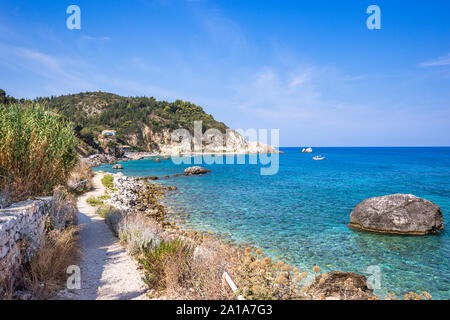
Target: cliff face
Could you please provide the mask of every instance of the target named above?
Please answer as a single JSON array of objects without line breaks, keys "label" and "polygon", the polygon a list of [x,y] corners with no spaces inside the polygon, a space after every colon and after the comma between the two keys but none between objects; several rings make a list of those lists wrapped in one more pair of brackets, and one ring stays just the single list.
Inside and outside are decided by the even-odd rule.
[{"label": "cliff face", "polygon": [[[40,102],[46,104],[55,111],[69,118],[74,124],[77,136],[84,146],[83,150],[89,149],[90,153],[101,152],[109,152],[121,145],[128,145],[135,151],[155,152],[165,154],[183,154],[197,152],[201,150],[194,150],[193,142],[186,139],[181,139],[181,143],[172,139],[172,133],[178,129],[185,129],[194,137],[194,121],[202,121],[203,132],[209,129],[214,129],[222,133],[222,137],[208,135],[203,139],[201,151],[207,153],[273,153],[278,151],[273,148],[256,142],[249,142],[237,132],[230,129],[224,124],[215,120],[212,115],[205,113],[201,107],[191,103],[179,100],[174,102],[158,101],[152,97],[123,97],[109,93],[95,92],[89,92],[66,96],[36,99]],[[101,134],[103,130],[114,130],[117,134],[113,137],[105,137]]]},{"label": "cliff face", "polygon": [[[155,133],[150,126],[143,124],[140,129],[141,130],[139,134],[135,135],[129,135],[124,139],[128,145],[135,147],[139,147],[139,140],[138,135],[141,135],[146,150],[152,152],[169,155],[188,154],[200,152],[199,148],[195,148],[193,137],[179,140],[172,138],[173,132],[166,128]],[[233,130],[229,130],[225,133],[217,136],[203,136],[201,152],[205,153],[226,153],[243,154],[266,153],[277,153],[278,150],[268,145],[257,142],[249,142],[240,134]]]}]

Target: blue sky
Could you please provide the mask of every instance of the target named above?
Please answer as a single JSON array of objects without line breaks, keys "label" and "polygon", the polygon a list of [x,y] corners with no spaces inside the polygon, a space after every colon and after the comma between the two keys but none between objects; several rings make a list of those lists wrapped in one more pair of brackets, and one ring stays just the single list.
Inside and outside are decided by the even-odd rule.
[{"label": "blue sky", "polygon": [[[130,96],[144,95],[170,101],[180,98],[200,105],[217,119],[236,129],[260,128],[280,129],[281,146],[423,146],[450,145],[450,1],[330,1],[176,0],[102,1],[0,0],[0,87],[15,97],[36,97],[99,90]],[[66,8],[74,3],[81,8],[81,30],[67,30],[66,25]],[[368,30],[366,8],[373,3],[381,8],[382,30]]]}]

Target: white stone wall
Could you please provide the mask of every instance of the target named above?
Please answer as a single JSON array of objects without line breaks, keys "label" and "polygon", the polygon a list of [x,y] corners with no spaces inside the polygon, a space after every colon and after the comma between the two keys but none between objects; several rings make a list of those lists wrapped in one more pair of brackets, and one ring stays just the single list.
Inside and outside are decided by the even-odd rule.
[{"label": "white stone wall", "polygon": [[19,264],[23,258],[30,257],[35,251],[39,247],[41,239],[44,233],[46,216],[50,211],[51,207],[52,197],[47,197],[36,200],[30,200],[17,203],[0,210],[0,278],[9,275]]}]

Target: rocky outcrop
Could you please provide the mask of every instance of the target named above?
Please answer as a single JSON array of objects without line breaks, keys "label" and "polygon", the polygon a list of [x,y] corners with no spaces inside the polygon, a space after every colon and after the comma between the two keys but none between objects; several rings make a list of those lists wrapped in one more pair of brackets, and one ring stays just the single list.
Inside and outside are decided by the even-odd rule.
[{"label": "rocky outcrop", "polygon": [[[192,141],[188,139],[184,139],[174,142],[172,138],[172,131],[166,128],[155,133],[148,125],[142,125],[140,129],[147,149],[162,155],[173,155],[173,156],[194,154],[200,152],[207,154],[218,154],[227,153],[234,154],[279,153],[278,150],[268,145],[252,141],[248,141],[239,133],[231,129],[221,136],[207,136],[203,138],[201,150],[194,150]],[[133,145],[131,140],[126,143]]]},{"label": "rocky outcrop", "polygon": [[367,285],[367,280],[365,276],[356,274],[351,272],[333,271],[316,277],[311,285],[307,287],[306,294],[314,299],[339,300],[366,300],[374,297],[373,290],[369,289]]},{"label": "rocky outcrop", "polygon": [[418,235],[434,234],[440,232],[443,228],[443,218],[440,207],[430,201],[422,199],[410,194],[395,194],[367,199],[355,207],[350,216],[350,227],[368,231],[393,234]]},{"label": "rocky outcrop", "polygon": [[114,164],[117,162],[117,158],[115,156],[107,154],[94,154],[85,159],[89,166],[94,167],[98,166],[102,164]]},{"label": "rocky outcrop", "polygon": [[199,166],[193,166],[195,167],[190,167],[186,169],[185,168],[184,174],[187,175],[199,175],[206,174],[210,172],[212,172],[211,171]]},{"label": "rocky outcrop", "polygon": [[153,177],[141,178],[136,178],[124,176],[124,175],[120,173],[114,175],[114,186],[118,190],[111,194],[111,198],[105,202],[111,205],[118,209],[128,213],[139,212],[143,213],[153,218],[158,221],[163,221],[166,214],[167,214],[167,210],[160,202],[161,197],[168,191],[172,190],[176,190],[176,187],[167,187],[154,183],[149,182]]},{"label": "rocky outcrop", "polygon": [[117,164],[113,166],[112,169],[119,170],[125,169],[124,168],[121,164]]}]

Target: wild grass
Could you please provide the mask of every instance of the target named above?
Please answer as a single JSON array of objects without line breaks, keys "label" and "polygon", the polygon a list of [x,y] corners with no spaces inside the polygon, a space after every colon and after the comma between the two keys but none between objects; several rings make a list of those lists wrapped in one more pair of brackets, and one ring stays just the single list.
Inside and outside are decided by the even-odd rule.
[{"label": "wild grass", "polygon": [[110,196],[108,195],[101,195],[103,196],[95,197],[91,197],[86,200],[87,203],[94,207],[98,207],[104,205],[104,201],[110,199]]},{"label": "wild grass", "polygon": [[31,293],[33,299],[47,299],[55,294],[63,286],[67,279],[67,268],[77,263],[80,253],[78,242],[78,227],[70,227],[62,231],[54,230],[48,233],[44,238],[38,251],[23,268],[22,275],[23,286],[26,291]]},{"label": "wild grass", "polygon": [[114,191],[114,181],[113,183],[114,178],[113,175],[104,175],[104,176],[101,181],[103,185],[111,191]]},{"label": "wild grass", "polygon": [[97,214],[104,218],[106,223],[116,236],[119,236],[118,230],[120,221],[123,219],[123,213],[119,210],[114,207],[110,206],[102,205],[97,209]]},{"label": "wild grass", "polygon": [[88,191],[92,189],[92,182],[91,180],[93,176],[93,172],[86,160],[80,158],[68,177],[67,186],[70,190],[77,194],[81,194]]},{"label": "wild grass", "polygon": [[11,195],[13,201],[19,201],[31,196],[50,194],[55,185],[65,184],[70,173],[77,161],[75,149],[75,138],[73,129],[70,123],[59,116],[47,110],[42,106],[38,104],[27,106],[14,104],[10,105],[0,105],[0,190],[7,190]]},{"label": "wild grass", "polygon": [[142,249],[142,253],[138,260],[144,270],[144,281],[148,286],[157,290],[163,290],[167,288],[175,288],[184,282],[188,276],[190,268],[189,262],[193,253],[192,247],[179,238],[169,241],[161,240],[158,245],[153,245],[153,241],[151,241]]},{"label": "wild grass", "polygon": [[281,261],[274,262],[268,257],[264,257],[261,250],[257,249],[247,248],[243,251],[237,251],[235,256],[232,258],[233,262],[231,273],[234,278],[239,289],[239,293],[248,299],[265,300],[275,300],[298,299],[303,298],[301,291],[301,280],[307,277],[307,272],[300,273],[300,270],[289,265]]},{"label": "wild grass", "polygon": [[143,248],[148,247],[150,242],[151,243],[158,246],[163,236],[163,231],[159,224],[153,222],[149,218],[139,214],[128,214],[130,215],[123,216],[123,219],[115,226],[117,226],[114,231],[118,234],[120,241],[125,244],[130,255],[135,256],[142,253]]},{"label": "wild grass", "polygon": [[234,249],[228,245],[208,237],[203,238],[201,245],[197,245],[198,239],[189,238],[180,232],[163,227],[161,223],[150,217],[139,213],[126,213],[109,206],[102,206],[97,209],[97,213],[104,218],[108,225],[127,249],[128,253],[139,261],[144,273],[144,278],[154,298],[163,296],[172,299],[235,299],[236,297],[222,278],[224,271],[229,270],[231,257],[235,255]]}]

